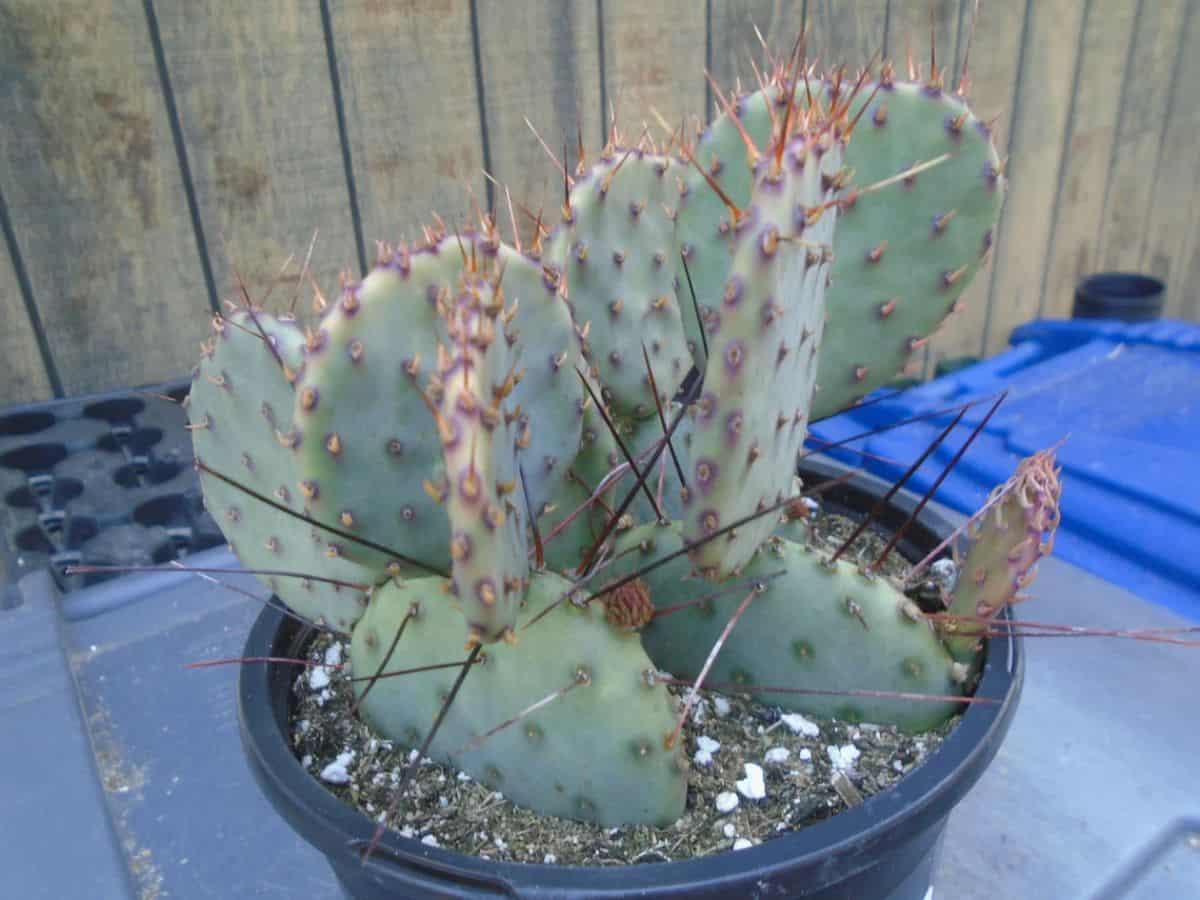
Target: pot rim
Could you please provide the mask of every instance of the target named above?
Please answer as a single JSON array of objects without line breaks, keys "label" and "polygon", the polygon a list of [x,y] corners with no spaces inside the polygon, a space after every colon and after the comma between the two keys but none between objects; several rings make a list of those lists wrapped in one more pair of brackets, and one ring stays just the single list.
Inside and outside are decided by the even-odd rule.
[{"label": "pot rim", "polygon": [[[657,890],[744,890],[786,872],[792,880],[797,870],[809,871],[817,885],[832,855],[865,869],[873,863],[877,851],[901,835],[920,833],[945,817],[978,779],[994,757],[1014,715],[1023,684],[1025,661],[1021,637],[987,638],[985,663],[974,696],[995,701],[968,705],[958,723],[937,749],[895,785],[832,817],[745,849],[684,860],[601,867],[495,861],[427,845],[388,828],[365,867],[386,870],[401,867],[409,878],[424,875],[434,884],[513,895],[530,886],[550,897],[572,895],[586,881],[590,896],[650,896]],[[277,810],[308,841],[328,855],[338,852],[355,865],[375,833],[375,821],[326,790],[296,759],[285,736],[293,676],[276,664],[240,666],[238,689],[238,717],[244,748],[255,777]],[[246,644],[246,656],[278,655],[297,643],[311,639],[312,632],[269,605],[257,617]],[[940,540],[955,527],[940,511],[926,506],[915,524]],[[852,493],[879,496],[889,483],[865,474],[852,476],[842,487]],[[802,474],[838,475],[850,468],[838,462],[809,458],[801,466]],[[902,490],[890,502],[903,516],[914,508],[918,499]],[[1012,620],[1011,608],[1002,614]]]}]

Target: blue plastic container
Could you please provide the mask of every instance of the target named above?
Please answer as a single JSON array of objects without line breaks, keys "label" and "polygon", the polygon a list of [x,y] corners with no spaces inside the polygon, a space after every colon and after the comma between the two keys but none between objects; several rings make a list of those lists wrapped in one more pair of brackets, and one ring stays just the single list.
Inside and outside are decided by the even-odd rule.
[{"label": "blue plastic container", "polygon": [[1139,325],[1106,320],[1040,321],[1015,329],[1010,351],[896,395],[816,424],[809,444],[813,448],[924,414],[947,410],[922,421],[903,425],[826,452],[887,478],[898,478],[952,419],[962,403],[976,401],[956,431],[907,483],[914,491],[924,491],[933,483],[1002,390],[1010,393],[938,492],[935,499],[965,514],[980,506],[991,487],[1010,476],[1020,458],[1065,439],[1057,454],[1063,473],[1062,521],[1055,547],[1055,555],[1181,614],[1200,622],[1200,324],[1164,320]]}]

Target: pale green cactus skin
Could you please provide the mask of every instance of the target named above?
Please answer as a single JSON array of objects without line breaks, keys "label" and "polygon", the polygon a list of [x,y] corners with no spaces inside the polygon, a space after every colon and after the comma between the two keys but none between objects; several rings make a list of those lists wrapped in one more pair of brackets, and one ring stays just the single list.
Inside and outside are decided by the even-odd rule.
[{"label": "pale green cactus skin", "polygon": [[975,663],[979,660],[980,636],[988,623],[1007,606],[1025,599],[1022,593],[1034,578],[1038,561],[1052,552],[1054,535],[1060,520],[1061,487],[1053,453],[1042,451],[1021,461],[1011,479],[995,488],[982,510],[972,517],[966,529],[967,547],[965,554],[957,546],[955,556],[959,576],[956,586],[947,599],[947,610],[953,616],[975,619],[976,623],[956,622],[952,619],[941,625],[942,636],[951,654],[962,663]]},{"label": "pale green cactus skin", "polygon": [[[305,336],[294,321],[277,318],[263,311],[239,310],[217,324],[215,336],[194,374],[188,404],[196,460],[298,514],[305,510],[291,432],[295,390],[290,380],[301,367]],[[371,573],[350,561],[331,554],[330,536],[300,519],[265,505],[201,468],[199,476],[207,509],[219,524],[236,555],[247,568],[299,572],[350,583],[371,584]],[[316,580],[264,575],[263,581],[293,612],[347,634],[366,606],[366,592]],[[269,351],[264,341],[269,339],[278,356]]]},{"label": "pale green cactus skin", "polygon": [[[649,677],[656,670],[635,635],[621,633],[609,626],[599,605],[579,609],[570,603],[562,605],[522,635],[517,647],[500,643],[486,649],[486,661],[466,679],[430,749],[432,757],[458,767],[514,801],[552,815],[590,820],[603,825],[670,824],[684,812],[687,761],[680,747],[665,749],[663,737],[674,726],[675,704],[665,687]],[[435,664],[461,655],[462,617],[452,606],[445,579],[425,578],[377,589],[350,645],[354,672],[368,675],[378,671],[405,616],[417,607],[388,663],[389,670]],[[361,704],[364,717],[380,731],[412,746],[420,745],[458,671],[450,669],[377,680]],[[553,602],[571,583],[554,573],[535,574],[527,599],[534,610]],[[570,690],[517,724],[471,746],[489,729],[566,687]],[[361,696],[367,682],[356,683]]]},{"label": "pale green cactus skin", "polygon": [[[256,568],[297,568],[366,589],[267,577],[279,597],[300,615],[351,633],[355,675],[454,659],[465,641],[487,659],[465,679],[430,752],[541,812],[609,824],[668,824],[683,812],[687,776],[675,735],[680,709],[654,672],[696,678],[746,590],[756,591],[715,658],[711,682],[810,690],[765,694],[764,701],[809,713],[926,729],[954,715],[980,657],[979,626],[927,621],[898,585],[810,548],[806,523],[777,507],[799,493],[796,461],[811,421],[840,410],[893,377],[944,319],[987,255],[1003,201],[1004,179],[989,133],[961,99],[932,83],[898,82],[887,67],[852,95],[838,79],[804,81],[778,70],[763,90],[734,99],[694,146],[672,152],[644,139],[630,146],[615,131],[598,159],[570,177],[562,222],[525,247],[505,245],[492,219],[450,233],[440,225],[415,246],[386,247],[361,283],[349,279],[310,329],[258,312],[275,352],[234,312],[197,369],[191,411],[198,457],[312,519],[371,542],[369,547],[254,503],[221,481],[205,479],[205,496],[242,560]],[[1029,463],[972,527],[959,583],[947,600],[951,614],[989,617],[1018,598],[1057,523],[1058,478],[1050,454]],[[456,673],[452,669],[375,682],[361,712],[385,736],[413,746],[423,740]],[[640,576],[653,610],[632,630],[605,617],[606,588],[672,553],[675,557]],[[658,509],[641,493],[625,502],[635,482],[606,417],[648,478]],[[599,600],[559,603],[531,625],[533,613],[565,597],[577,576]],[[662,416],[676,422],[672,454],[661,452]],[[703,376],[695,394],[677,395],[692,366]],[[933,701],[866,695],[854,691],[936,695]]]}]

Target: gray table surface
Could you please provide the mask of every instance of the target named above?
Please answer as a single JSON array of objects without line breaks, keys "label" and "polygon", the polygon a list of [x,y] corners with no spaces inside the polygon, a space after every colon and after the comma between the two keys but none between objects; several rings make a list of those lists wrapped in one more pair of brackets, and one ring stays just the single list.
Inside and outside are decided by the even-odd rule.
[{"label": "gray table surface", "polygon": [[[289,897],[332,900],[341,896],[324,859],[277,818],[260,794],[242,757],[235,711],[236,666],[185,670],[188,661],[239,655],[259,602],[184,573],[132,576],[60,598],[43,572],[19,582],[20,606],[0,612],[0,797],[4,798],[4,833],[0,841],[0,896],[17,898],[224,898]],[[1139,872],[1121,898],[1200,898],[1200,833],[1177,824],[1200,816],[1200,649],[1095,638],[1028,639],[1026,689],[1009,735],[994,763],[952,815],[935,879],[935,899],[1091,898],[1157,838],[1163,852],[1136,865]],[[1194,625],[1053,558],[1044,563],[1023,618],[1116,628]],[[194,565],[232,563],[223,547],[192,558]],[[254,579],[240,574],[229,581],[262,595]]]}]

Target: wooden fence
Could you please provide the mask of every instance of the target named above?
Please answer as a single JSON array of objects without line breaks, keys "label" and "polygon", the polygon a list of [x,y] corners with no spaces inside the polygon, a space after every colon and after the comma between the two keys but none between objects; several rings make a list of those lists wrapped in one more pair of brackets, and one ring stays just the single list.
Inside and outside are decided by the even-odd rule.
[{"label": "wooden fence", "polygon": [[[558,209],[560,184],[523,120],[526,115],[556,144],[580,127],[587,147],[599,146],[609,103],[626,123],[702,116],[713,102],[702,73],[707,66],[719,83],[754,84],[750,58],[763,58],[752,22],[775,49],[786,49],[806,19],[819,58],[861,65],[878,49],[903,63],[907,45],[924,61],[932,23],[938,62],[952,81],[962,68],[975,0],[578,0],[0,0],[0,306],[1,404],[137,385],[181,375],[190,368],[215,308],[235,294],[234,264],[255,298],[273,290],[273,303],[288,303],[314,230],[320,231],[310,267],[327,290],[342,269],[360,270],[378,239],[412,238],[434,209],[450,220],[492,196],[485,168],[534,208]],[[1147,270],[1168,281],[1170,315],[1200,319],[1200,203],[1196,202],[1200,90],[1200,4],[1183,0],[984,0],[969,55],[971,98],[981,115],[995,116],[1012,183],[993,261],[969,289],[967,310],[953,318],[933,345],[941,355],[995,353],[1014,325],[1037,315],[1069,315],[1074,283],[1082,273],[1111,268]]]}]

